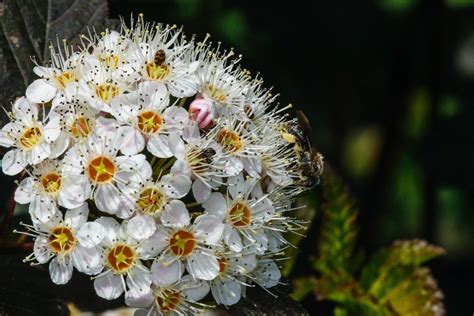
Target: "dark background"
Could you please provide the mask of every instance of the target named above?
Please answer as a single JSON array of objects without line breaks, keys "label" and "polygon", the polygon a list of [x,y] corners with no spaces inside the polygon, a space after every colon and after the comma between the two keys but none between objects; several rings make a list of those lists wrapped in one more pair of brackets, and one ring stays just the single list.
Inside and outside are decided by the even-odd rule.
[{"label": "dark background", "polygon": [[[187,34],[196,34],[199,39],[209,32],[213,41],[222,41],[225,47],[234,47],[237,53],[243,53],[243,65],[254,73],[260,72],[268,85],[281,94],[279,99],[282,104],[292,103],[306,112],[312,124],[318,146],[327,159],[347,181],[360,206],[361,243],[369,251],[390,243],[393,239],[419,237],[447,248],[448,254],[430,265],[445,295],[448,315],[469,315],[473,313],[472,286],[474,280],[473,261],[474,135],[472,131],[474,96],[474,0],[424,1],[407,0],[341,1],[263,1],[187,0],[165,1],[139,0],[110,0],[110,16],[144,13],[145,19],[184,26]],[[315,240],[305,240],[298,262],[301,267],[296,274],[306,273],[303,262],[315,253]],[[309,310],[315,311],[314,300],[308,299],[303,302]]]}]

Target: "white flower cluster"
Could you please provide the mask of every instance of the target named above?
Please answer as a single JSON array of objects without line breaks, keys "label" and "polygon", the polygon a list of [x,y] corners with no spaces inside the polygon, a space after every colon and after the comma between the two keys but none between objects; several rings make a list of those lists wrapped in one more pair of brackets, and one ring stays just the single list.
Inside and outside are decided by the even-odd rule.
[{"label": "white flower cluster", "polygon": [[35,238],[33,253],[26,260],[49,265],[51,280],[58,285],[70,281],[74,269],[91,276],[98,296],[111,300],[125,292],[125,303],[151,315],[193,313],[208,305],[198,302],[210,293],[218,304],[231,305],[238,302],[248,286],[274,287],[281,277],[275,258],[288,244],[282,234],[304,228],[303,223],[290,217],[294,198],[308,187],[311,177],[305,170],[304,155],[297,140],[299,131],[294,120],[289,120],[275,104],[275,99],[258,78],[253,78],[238,65],[239,58],[208,43],[188,40],[177,27],[144,22],[141,18],[127,27],[123,22],[120,32],[112,31],[82,37],[80,49],[74,50],[66,45],[61,49],[51,48],[51,62],[43,66],[37,65],[33,70],[39,77],[26,90],[26,96],[16,100],[9,115],[11,120],[0,132],[0,145],[11,148],[2,159],[3,173],[23,176],[14,197],[17,203],[28,204],[33,225],[23,224],[27,234]]}]

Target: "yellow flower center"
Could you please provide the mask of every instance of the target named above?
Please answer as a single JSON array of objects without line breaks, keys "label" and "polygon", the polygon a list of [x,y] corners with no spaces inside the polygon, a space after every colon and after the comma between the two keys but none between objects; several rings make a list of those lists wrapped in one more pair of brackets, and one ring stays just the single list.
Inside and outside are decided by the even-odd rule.
[{"label": "yellow flower center", "polygon": [[109,267],[117,273],[123,273],[132,267],[136,260],[136,255],[134,251],[130,246],[123,244],[117,244],[111,249],[109,251],[107,255],[107,260]]},{"label": "yellow flower center", "polygon": [[221,129],[217,135],[217,140],[227,152],[231,152],[232,153],[241,150],[243,147],[243,143],[239,135],[233,131],[229,131],[225,129]]},{"label": "yellow flower center", "polygon": [[186,256],[192,253],[195,247],[196,243],[195,237],[191,232],[180,230],[173,234],[169,242],[170,248],[174,255],[179,257]]},{"label": "yellow flower center", "polygon": [[104,84],[102,85],[98,85],[96,88],[96,96],[105,102],[107,102],[113,99],[117,96],[118,96],[120,91],[118,87],[116,85],[112,84]]},{"label": "yellow flower center", "polygon": [[60,175],[54,172],[48,174],[41,177],[41,183],[45,191],[50,194],[54,194],[58,192],[61,186],[61,179]]},{"label": "yellow flower center", "polygon": [[105,156],[100,156],[93,159],[89,162],[87,170],[88,170],[88,175],[91,180],[97,183],[101,184],[106,183],[111,181],[116,171],[116,167],[113,161],[109,158]]},{"label": "yellow flower center", "polygon": [[113,69],[117,69],[119,64],[119,56],[113,54],[111,55],[104,55],[100,56],[100,60],[103,64],[109,68]]},{"label": "yellow flower center", "polygon": [[249,208],[246,204],[240,203],[235,203],[229,211],[228,219],[229,221],[234,227],[239,228],[247,226],[250,223],[251,219],[251,212]]},{"label": "yellow flower center", "polygon": [[81,116],[74,121],[70,127],[70,131],[72,135],[76,138],[82,138],[86,137],[91,133],[91,129],[89,121],[90,120],[86,118]]},{"label": "yellow flower center", "polygon": [[19,140],[20,144],[26,149],[30,149],[34,147],[40,140],[41,134],[42,136],[40,129],[37,127],[32,127],[25,130]]},{"label": "yellow flower center", "polygon": [[64,90],[67,85],[68,84],[74,81],[75,81],[75,77],[74,73],[67,71],[55,77],[59,87]]},{"label": "yellow flower center", "polygon": [[221,89],[216,88],[214,85],[210,85],[209,88],[209,93],[211,98],[222,103],[225,103],[227,97],[224,91]]},{"label": "yellow flower center", "polygon": [[51,234],[48,238],[48,242],[50,246],[53,251],[59,254],[64,254],[68,253],[73,250],[76,244],[76,240],[73,233],[69,227],[63,226],[57,226],[52,229]]},{"label": "yellow flower center", "polygon": [[141,131],[142,133],[147,134],[151,134],[155,133],[159,131],[162,124],[163,124],[163,120],[161,116],[157,113],[153,111],[145,111],[147,112],[142,112],[138,117],[138,127]]},{"label": "yellow flower center", "polygon": [[166,78],[170,73],[171,72],[170,70],[165,63],[163,63],[159,65],[154,62],[151,62],[146,64],[146,72],[149,78],[155,80],[162,80]]},{"label": "yellow flower center", "polygon": [[151,215],[159,214],[162,210],[166,201],[165,195],[158,188],[154,187],[150,187],[145,189],[141,192],[137,203],[141,210],[145,213]]},{"label": "yellow flower center", "polygon": [[172,289],[162,289],[158,294],[156,298],[157,304],[159,305],[161,312],[167,313],[172,311],[175,310],[178,305],[180,301],[181,297],[180,293]]}]

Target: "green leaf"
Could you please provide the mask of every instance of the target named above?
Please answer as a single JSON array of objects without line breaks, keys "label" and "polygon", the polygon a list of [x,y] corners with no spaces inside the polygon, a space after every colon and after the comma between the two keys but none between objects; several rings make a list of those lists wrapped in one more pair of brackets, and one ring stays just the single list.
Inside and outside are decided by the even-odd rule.
[{"label": "green leaf", "polygon": [[0,33],[2,80],[1,104],[7,108],[15,96],[23,95],[28,84],[34,79],[32,57],[40,64],[47,61],[50,57],[49,48],[51,42],[55,44],[64,39],[70,44],[79,41],[78,35],[87,32],[88,27],[100,30],[106,27],[108,10],[106,0],[5,0],[0,9],[1,33]]},{"label": "green leaf", "polygon": [[292,280],[292,287],[293,291],[290,295],[294,300],[299,301],[303,300],[309,294],[314,291],[315,283],[316,285],[316,280],[312,277],[300,277]]},{"label": "green leaf", "polygon": [[323,189],[324,203],[322,207],[323,216],[321,230],[321,234],[318,247],[319,251],[318,259],[314,263],[316,269],[323,274],[339,274],[345,278],[349,277],[350,273],[357,268],[354,253],[355,241],[358,232],[358,228],[356,224],[357,212],[353,200],[341,179],[327,166],[323,175]]}]

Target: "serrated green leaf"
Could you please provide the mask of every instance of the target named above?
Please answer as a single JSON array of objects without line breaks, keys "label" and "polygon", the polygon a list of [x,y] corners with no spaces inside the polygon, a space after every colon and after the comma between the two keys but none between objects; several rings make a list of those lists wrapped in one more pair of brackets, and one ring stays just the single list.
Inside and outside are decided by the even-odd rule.
[{"label": "serrated green leaf", "polygon": [[323,175],[323,180],[322,184],[323,188],[324,203],[322,207],[323,218],[322,221],[321,234],[318,247],[319,253],[318,258],[314,263],[315,268],[323,274],[343,274],[344,278],[349,277],[351,272],[357,267],[354,261],[354,250],[358,229],[356,224],[357,212],[353,200],[349,194],[347,189],[341,179],[334,173],[330,167],[327,167]]}]

